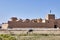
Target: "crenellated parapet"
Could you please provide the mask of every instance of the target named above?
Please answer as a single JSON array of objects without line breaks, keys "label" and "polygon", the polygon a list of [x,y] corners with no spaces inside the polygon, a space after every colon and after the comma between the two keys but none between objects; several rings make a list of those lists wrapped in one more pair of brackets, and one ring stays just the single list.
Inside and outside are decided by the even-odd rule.
[{"label": "crenellated parapet", "polygon": [[31,22],[36,23],[42,23],[43,18],[42,20],[40,17],[39,19],[26,19],[22,20],[24,19],[19,19],[19,21],[17,17],[13,17],[8,21],[13,22],[21,22],[25,23],[23,22],[27,23]]}]

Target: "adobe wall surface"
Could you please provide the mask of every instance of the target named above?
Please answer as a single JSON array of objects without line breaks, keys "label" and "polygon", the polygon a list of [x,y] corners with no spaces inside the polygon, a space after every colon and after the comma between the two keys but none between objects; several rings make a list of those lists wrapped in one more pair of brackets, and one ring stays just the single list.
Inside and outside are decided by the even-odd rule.
[{"label": "adobe wall surface", "polygon": [[54,22],[50,20],[49,19],[49,24],[46,20],[46,23],[39,23],[27,22],[29,23],[25,22],[21,22],[15,21],[16,22],[10,21],[8,21],[8,27],[17,28],[54,28]]},{"label": "adobe wall surface", "polygon": [[39,23],[27,22],[29,23],[23,22],[11,22],[7,24],[9,24],[9,28],[10,27],[14,28],[12,27],[17,28],[17,27],[20,28],[38,28],[42,27],[40,28],[46,27],[46,24],[44,23]]},{"label": "adobe wall surface", "polygon": [[57,19],[56,22],[57,27],[59,27],[60,29],[60,19]]}]

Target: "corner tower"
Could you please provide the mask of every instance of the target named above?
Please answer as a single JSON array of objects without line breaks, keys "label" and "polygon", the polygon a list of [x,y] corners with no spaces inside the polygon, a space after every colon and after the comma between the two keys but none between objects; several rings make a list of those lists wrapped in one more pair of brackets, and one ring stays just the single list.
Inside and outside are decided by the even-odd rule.
[{"label": "corner tower", "polygon": [[51,9],[50,12],[47,16],[46,19],[48,20],[53,19],[51,20],[55,20],[55,14],[51,14]]}]

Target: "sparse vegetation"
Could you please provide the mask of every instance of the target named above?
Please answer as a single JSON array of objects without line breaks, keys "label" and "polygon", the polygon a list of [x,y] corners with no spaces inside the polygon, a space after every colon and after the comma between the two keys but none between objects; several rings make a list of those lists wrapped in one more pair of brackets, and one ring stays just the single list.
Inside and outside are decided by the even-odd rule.
[{"label": "sparse vegetation", "polygon": [[0,40],[60,40],[60,34],[17,34],[13,35],[9,34],[0,34]]},{"label": "sparse vegetation", "polygon": [[9,34],[0,34],[0,40],[15,40],[17,39],[13,36]]},{"label": "sparse vegetation", "polygon": [[60,34],[38,34],[32,33],[34,34],[19,34],[19,36],[60,36]]}]

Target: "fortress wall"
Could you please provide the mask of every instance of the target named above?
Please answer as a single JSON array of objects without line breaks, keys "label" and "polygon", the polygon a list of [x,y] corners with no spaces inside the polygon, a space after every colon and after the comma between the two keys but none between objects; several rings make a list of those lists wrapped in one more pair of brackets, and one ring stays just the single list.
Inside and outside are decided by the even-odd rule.
[{"label": "fortress wall", "polygon": [[57,25],[56,23],[57,27],[59,27],[60,29],[60,19],[56,20],[57,21]]},{"label": "fortress wall", "polygon": [[49,28],[54,28],[54,22],[48,22],[50,23],[46,23],[46,27]]},{"label": "fortress wall", "polygon": [[59,27],[60,29],[60,19],[55,19],[55,15],[53,14],[48,14],[47,17],[47,19],[40,19],[42,18],[38,19],[31,19],[33,20],[27,19],[24,20],[20,19],[19,20],[15,17],[12,17],[10,21],[8,21],[8,27],[13,28],[55,28]]},{"label": "fortress wall", "polygon": [[55,20],[49,19],[51,20],[45,20],[45,27],[48,28],[54,28],[54,25],[57,24]]},{"label": "fortress wall", "polygon": [[14,28],[54,28],[54,25],[58,25],[56,26],[60,28],[60,19],[56,20],[51,20],[53,19],[49,20],[45,20],[47,21],[45,23],[41,23],[31,22],[25,22],[13,21],[8,21],[8,26]]},{"label": "fortress wall", "polygon": [[27,22],[29,23],[25,22],[15,22],[9,21],[8,23],[9,27],[16,28],[54,28],[54,22],[50,21],[48,22],[50,23],[39,23]]},{"label": "fortress wall", "polygon": [[8,22],[9,27],[18,28],[16,27],[21,28],[31,28],[29,27],[34,28],[42,28],[46,27],[46,24],[44,23],[39,23],[27,22],[29,23],[23,22]]}]

